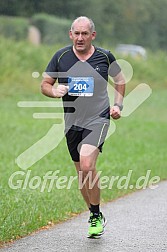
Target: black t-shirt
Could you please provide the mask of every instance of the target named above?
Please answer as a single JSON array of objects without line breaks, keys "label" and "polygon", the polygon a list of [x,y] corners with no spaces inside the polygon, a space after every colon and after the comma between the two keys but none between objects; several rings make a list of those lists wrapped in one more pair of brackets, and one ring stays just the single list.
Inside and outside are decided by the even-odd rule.
[{"label": "black t-shirt", "polygon": [[[71,124],[80,127],[84,127],[95,120],[99,121],[103,118],[109,118],[109,100],[107,90],[108,75],[115,76],[120,72],[120,67],[116,63],[115,58],[111,52],[103,49],[104,48],[95,47],[95,51],[89,59],[83,62],[79,60],[73,51],[73,46],[68,46],[57,51],[49,63],[45,71],[51,76],[56,79],[58,78],[59,85],[60,84],[68,85],[69,81],[69,78],[74,77],[80,78],[81,77],[90,77],[94,79],[93,95],[89,97],[83,96],[72,96],[67,93],[63,98],[64,106],[65,117],[66,127],[70,128]],[[73,109],[71,109],[71,106],[66,106],[68,101],[74,102],[75,114]]]}]

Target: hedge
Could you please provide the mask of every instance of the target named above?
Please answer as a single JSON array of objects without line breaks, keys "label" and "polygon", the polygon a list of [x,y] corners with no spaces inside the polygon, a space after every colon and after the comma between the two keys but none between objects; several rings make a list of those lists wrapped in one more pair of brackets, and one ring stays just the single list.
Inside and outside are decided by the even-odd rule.
[{"label": "hedge", "polygon": [[69,31],[71,24],[71,20],[58,18],[52,15],[42,14],[35,14],[31,19],[31,24],[35,26],[39,29],[41,33],[42,43],[51,44],[59,43],[61,44],[65,44],[69,43],[68,31]]},{"label": "hedge", "polygon": [[0,16],[0,34],[3,36],[7,38],[11,38],[15,40],[23,40],[27,39],[28,30],[29,26],[29,22],[28,19],[19,17],[14,17]]}]

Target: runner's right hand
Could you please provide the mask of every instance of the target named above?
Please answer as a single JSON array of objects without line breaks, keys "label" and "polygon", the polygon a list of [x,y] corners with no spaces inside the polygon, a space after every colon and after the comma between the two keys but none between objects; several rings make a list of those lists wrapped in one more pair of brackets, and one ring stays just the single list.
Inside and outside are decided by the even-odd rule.
[{"label": "runner's right hand", "polygon": [[52,91],[55,97],[60,98],[64,96],[68,91],[68,88],[70,87],[63,85],[60,84],[60,86],[59,84],[57,88],[54,88],[53,86]]}]

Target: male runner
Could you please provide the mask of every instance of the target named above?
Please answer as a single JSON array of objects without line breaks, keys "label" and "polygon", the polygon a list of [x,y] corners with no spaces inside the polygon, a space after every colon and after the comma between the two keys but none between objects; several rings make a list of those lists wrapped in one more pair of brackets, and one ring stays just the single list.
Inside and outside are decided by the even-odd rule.
[{"label": "male runner", "polygon": [[[102,152],[102,148],[109,126],[110,120],[110,116],[114,119],[119,119],[121,115],[122,106],[125,89],[125,82],[120,68],[117,64],[113,55],[108,51],[98,47],[95,47],[92,43],[96,36],[95,26],[92,20],[86,17],[81,16],[74,20],[68,35],[74,44],[58,50],[49,63],[46,69],[46,75],[43,80],[41,86],[42,93],[48,97],[57,98],[62,98],[64,104],[65,126],[65,132],[68,149],[75,166],[78,173],[83,175],[83,181],[89,173],[89,179],[81,189],[82,195],[90,211],[90,226],[88,232],[88,237],[93,237],[98,238],[103,234],[106,221],[104,216],[100,210],[100,193],[99,178],[91,188],[91,183],[97,178],[96,163],[99,153]],[[111,75],[115,84],[115,97],[113,106],[110,107],[107,89],[108,75]],[[59,84],[56,88],[54,84],[57,79]],[[73,102],[73,106],[68,106],[68,102]]]}]

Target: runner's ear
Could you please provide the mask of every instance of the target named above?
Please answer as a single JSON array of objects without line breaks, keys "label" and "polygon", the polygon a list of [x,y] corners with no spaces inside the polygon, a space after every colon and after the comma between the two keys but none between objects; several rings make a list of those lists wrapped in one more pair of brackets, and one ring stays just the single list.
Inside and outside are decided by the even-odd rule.
[{"label": "runner's ear", "polygon": [[72,32],[70,29],[69,34],[69,38],[72,40],[73,39]]},{"label": "runner's ear", "polygon": [[94,32],[96,31],[92,32],[92,39],[93,41],[96,37],[96,32]]}]

